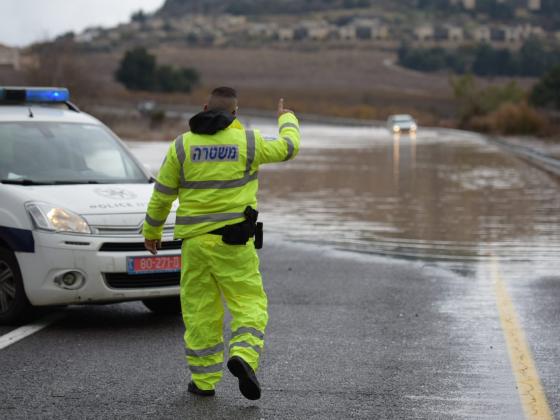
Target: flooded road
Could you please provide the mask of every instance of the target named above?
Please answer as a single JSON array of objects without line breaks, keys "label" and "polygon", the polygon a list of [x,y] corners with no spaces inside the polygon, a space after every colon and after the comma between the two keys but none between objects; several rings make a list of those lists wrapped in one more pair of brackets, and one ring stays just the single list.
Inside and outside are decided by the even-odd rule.
[{"label": "flooded road", "polygon": [[[359,337],[385,340],[371,349],[374,355],[387,348],[387,359],[380,366],[401,365],[405,359],[413,366],[402,369],[422,378],[415,386],[396,385],[402,397],[396,405],[405,412],[380,417],[393,418],[523,418],[547,418],[560,417],[560,384],[558,371],[560,326],[558,263],[560,259],[560,179],[528,164],[473,133],[440,129],[420,129],[418,135],[394,137],[384,128],[330,126],[317,124],[303,124],[301,154],[292,162],[261,167],[259,204],[266,233],[265,238],[264,261],[271,260],[281,242],[288,242],[294,254],[288,259],[264,268],[278,273],[267,283],[273,297],[287,295],[286,302],[300,302],[302,295],[317,303],[296,324],[316,321],[322,304],[330,314],[341,308],[330,303],[350,296],[348,309],[375,313],[370,325],[364,327],[355,313],[351,323],[366,329]],[[133,150],[144,162],[158,168],[167,147],[164,143],[131,143]],[[264,135],[274,135],[277,129],[272,121],[252,120],[250,126],[261,128]],[[314,243],[346,251],[347,265],[338,266],[342,261]],[[361,296],[376,295],[376,301],[361,307]],[[384,315],[389,313],[386,330],[371,332],[383,324]],[[383,261],[396,264],[387,272],[379,268]],[[363,263],[371,268],[362,274],[355,271]],[[375,386],[375,390],[386,389],[391,380]],[[397,275],[397,266],[409,270],[408,274]],[[310,336],[324,327],[309,327]],[[308,278],[301,273],[307,269],[315,273]],[[422,389],[424,380],[434,389]],[[315,260],[306,253],[319,252]],[[326,324],[339,322],[338,315]],[[396,392],[389,386],[391,399]],[[407,374],[404,384],[412,380]]]},{"label": "flooded road", "polygon": [[[439,129],[421,129],[417,136],[393,137],[386,129],[370,127],[342,127],[312,124],[303,124],[301,154],[292,162],[261,167],[259,204],[266,233],[274,233],[292,244],[318,244],[352,252],[357,261],[344,268],[345,274],[335,270],[337,293],[323,292],[329,272],[308,280],[298,274],[291,287],[272,284],[272,296],[289,292],[289,302],[299,299],[296,291],[315,283],[312,295],[320,301],[355,293],[379,293],[379,285],[386,281],[390,291],[367,310],[378,311],[372,325],[382,325],[383,310],[411,320],[430,309],[438,316],[413,323],[412,336],[407,338],[408,322],[402,325],[393,317],[387,331],[363,334],[402,344],[388,351],[389,359],[406,357],[401,349],[411,347],[410,364],[427,366],[425,376],[431,379],[436,371],[446,384],[426,392],[419,385],[403,393],[401,408],[414,401],[412,411],[393,418],[435,418],[434,409],[444,418],[524,418],[551,418],[560,415],[560,385],[558,371],[560,326],[558,264],[560,257],[560,179],[530,165],[473,133]],[[352,283],[362,278],[355,271],[361,253],[409,260],[410,273],[402,279],[392,270],[388,275],[378,271],[378,259],[365,256],[373,272],[364,275],[368,286],[361,290]],[[131,143],[134,152],[144,161],[157,168],[167,146],[157,143]],[[283,263],[308,265],[320,271],[333,263],[328,256],[307,261],[305,252],[317,247],[293,247],[302,254]],[[260,127],[265,135],[275,134],[276,128],[271,122],[253,120],[251,126]],[[293,277],[278,267],[280,284]],[[265,249],[276,246],[273,235],[265,236]],[[450,357],[458,360],[442,367],[438,364]],[[316,309],[310,309],[309,320],[317,317]],[[359,307],[360,298],[355,297],[351,306]],[[431,296],[422,295],[431,289]]]},{"label": "flooded road", "polygon": [[[261,167],[260,209],[265,226],[265,247],[259,252],[270,316],[261,368],[258,373],[264,396],[258,403],[242,401],[236,378],[226,373],[213,398],[202,400],[187,393],[188,373],[184,359],[183,324],[181,317],[152,315],[140,302],[61,308],[61,321],[1,350],[0,418],[169,418],[243,419],[461,419],[484,418],[531,419],[560,418],[560,304],[558,265],[560,258],[560,182],[488,143],[479,135],[447,130],[422,129],[416,137],[393,137],[383,128],[303,124],[301,156],[286,164]],[[128,142],[135,155],[156,170],[160,165],[170,142]],[[250,126],[262,128],[264,135],[275,135],[274,122],[254,119]],[[226,326],[224,338],[232,337]]]},{"label": "flooded road", "polygon": [[[560,259],[560,180],[528,165],[485,141],[480,135],[451,130],[421,129],[417,136],[393,136],[384,128],[362,127],[340,127],[305,123],[302,130],[302,149],[297,159],[286,164],[265,166],[261,169],[259,202],[266,231],[280,233],[289,240],[329,244],[347,250],[414,258],[435,258],[441,260],[480,260],[495,254],[505,260],[526,261],[547,261]],[[157,168],[165,152],[166,144],[130,142],[133,150],[143,161]],[[246,125],[260,128],[265,135],[274,135],[276,129],[272,121],[252,120]]]}]

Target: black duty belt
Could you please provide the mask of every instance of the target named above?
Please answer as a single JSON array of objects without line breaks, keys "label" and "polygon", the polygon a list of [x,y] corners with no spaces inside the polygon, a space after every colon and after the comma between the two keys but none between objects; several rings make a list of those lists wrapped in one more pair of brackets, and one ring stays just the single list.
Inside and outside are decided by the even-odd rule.
[{"label": "black duty belt", "polygon": [[257,222],[258,216],[258,212],[249,206],[244,210],[245,221],[234,224],[225,226],[207,233],[221,236],[224,243],[231,245],[245,245],[253,236],[255,239],[254,244],[256,249],[261,249],[263,244],[263,223]]},{"label": "black duty belt", "polygon": [[[224,227],[208,232],[209,234],[218,235],[223,235],[227,233],[228,231],[229,226],[236,226],[234,225],[229,225]],[[243,223],[245,222],[241,222],[240,224]]]}]

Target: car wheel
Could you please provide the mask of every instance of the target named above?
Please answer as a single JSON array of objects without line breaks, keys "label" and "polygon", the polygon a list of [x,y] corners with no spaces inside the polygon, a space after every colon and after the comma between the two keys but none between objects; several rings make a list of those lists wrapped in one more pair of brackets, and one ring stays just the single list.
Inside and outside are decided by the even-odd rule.
[{"label": "car wheel", "polygon": [[179,297],[166,297],[164,298],[147,299],[142,301],[145,306],[153,312],[157,314],[161,314],[174,315],[181,313],[181,306]]},{"label": "car wheel", "polygon": [[14,254],[10,251],[0,247],[0,325],[8,325],[20,323],[28,319],[32,312],[32,306],[29,302],[25,293],[21,274],[17,260]]}]

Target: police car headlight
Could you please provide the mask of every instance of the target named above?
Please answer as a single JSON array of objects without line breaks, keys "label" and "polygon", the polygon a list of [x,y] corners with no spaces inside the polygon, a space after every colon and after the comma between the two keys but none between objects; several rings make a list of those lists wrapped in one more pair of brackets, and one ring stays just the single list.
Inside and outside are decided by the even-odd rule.
[{"label": "police car headlight", "polygon": [[91,234],[92,233],[90,228],[86,221],[80,216],[67,209],[57,207],[44,203],[26,203],[26,208],[38,229],[60,232],[67,232],[87,234]]}]

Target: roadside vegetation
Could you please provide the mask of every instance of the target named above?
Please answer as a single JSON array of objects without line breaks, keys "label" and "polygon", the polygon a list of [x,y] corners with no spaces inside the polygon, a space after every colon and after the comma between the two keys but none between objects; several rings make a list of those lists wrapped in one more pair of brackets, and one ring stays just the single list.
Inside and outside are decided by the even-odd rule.
[{"label": "roadside vegetation", "polygon": [[474,46],[465,46],[450,50],[439,47],[427,48],[419,48],[404,44],[398,49],[398,63],[402,66],[410,69],[427,72],[449,71],[459,74],[472,73],[479,76],[501,76],[540,77],[553,67],[560,64],[560,45],[556,43],[547,43],[535,38],[526,40],[518,51],[513,51],[503,48],[495,48],[488,44],[484,43]]},{"label": "roadside vegetation", "polygon": [[115,74],[116,80],[130,90],[154,92],[164,92],[168,93],[177,92],[190,93],[195,86],[199,83],[200,77],[199,73],[193,68],[180,68],[168,65],[158,66],[156,57],[148,52],[144,47],[138,47],[131,50],[126,51]]},{"label": "roadside vegetation", "polygon": [[534,87],[531,93],[530,99],[533,104],[540,107],[558,110],[560,110],[560,65],[553,67],[548,73],[546,73],[542,78]]},{"label": "roadside vegetation", "polygon": [[[457,106],[457,122],[459,127],[477,131],[509,135],[531,135],[549,137],[557,135],[560,106],[560,44],[544,42],[536,38],[529,38],[518,51],[496,48],[485,43],[474,46],[466,46],[451,50],[438,47],[430,48],[419,48],[402,45],[398,51],[398,61],[401,66],[423,72],[430,73],[447,71],[452,74],[450,83]],[[482,78],[509,77],[540,78],[532,87],[522,87],[515,82],[501,83],[495,81],[488,88],[476,80]]]},{"label": "roadside vegetation", "polygon": [[480,87],[473,75],[468,75],[452,78],[451,83],[455,98],[458,104],[458,123],[460,127],[477,131],[509,135],[526,135],[549,136],[555,131],[550,120],[546,117],[547,111],[560,111],[560,65],[547,73],[539,83],[529,92],[524,91],[514,81],[503,85],[494,85],[486,88]]}]

